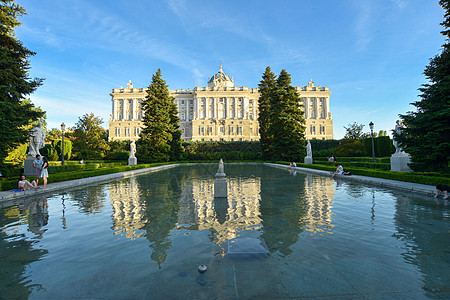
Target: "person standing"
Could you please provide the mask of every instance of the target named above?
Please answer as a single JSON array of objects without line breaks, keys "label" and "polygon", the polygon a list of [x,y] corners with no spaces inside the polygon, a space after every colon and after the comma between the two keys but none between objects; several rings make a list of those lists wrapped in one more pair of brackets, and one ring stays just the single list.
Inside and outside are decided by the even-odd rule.
[{"label": "person standing", "polygon": [[38,153],[35,160],[33,160],[33,166],[36,170],[36,184],[39,185],[40,172],[43,164],[43,162],[40,155]]},{"label": "person standing", "polygon": [[42,162],[43,160],[43,163],[40,174],[40,177],[43,178],[43,188],[46,188],[47,184],[48,172],[48,166],[49,166],[47,157],[43,157]]}]

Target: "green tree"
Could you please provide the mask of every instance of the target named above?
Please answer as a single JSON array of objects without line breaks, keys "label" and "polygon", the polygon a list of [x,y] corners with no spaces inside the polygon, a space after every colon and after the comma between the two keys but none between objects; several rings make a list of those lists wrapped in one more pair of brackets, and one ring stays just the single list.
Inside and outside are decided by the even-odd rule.
[{"label": "green tree", "polygon": [[448,43],[450,36],[450,0],[441,0],[439,3],[445,11],[444,20],[441,24],[445,29],[440,33],[445,36],[447,41],[442,47],[442,52],[431,59],[429,65],[425,68],[424,73],[429,82],[423,85],[419,88],[421,100],[411,103],[418,110],[408,112],[403,115],[399,115],[406,127],[401,130],[401,134],[394,133],[394,137],[402,147],[404,151],[410,154],[412,162],[410,166],[413,170],[422,171],[441,171],[447,169],[450,158],[450,49],[450,44]]},{"label": "green tree", "polygon": [[275,86],[276,80],[276,76],[271,70],[270,66],[268,66],[263,74],[262,79],[259,85],[259,91],[260,95],[258,103],[259,105],[259,113],[258,117],[260,138],[261,147],[261,151],[263,155],[263,159],[271,159],[271,138],[268,131],[270,118],[270,97],[271,93]]},{"label": "green tree", "polygon": [[42,83],[43,79],[38,78],[30,79],[29,74],[30,65],[28,58],[36,54],[23,46],[22,42],[15,38],[14,28],[22,24],[18,21],[18,17],[25,15],[27,11],[22,7],[16,4],[11,0],[0,0],[0,110],[0,163],[8,156],[8,151],[26,142],[29,128],[28,125],[43,117],[45,113],[36,109],[32,103],[25,97],[35,91]]},{"label": "green tree", "polygon": [[105,154],[110,148],[106,140],[106,130],[100,126],[103,122],[102,118],[97,117],[92,113],[81,116],[76,124],[76,128],[72,133],[68,133],[69,138],[71,138],[73,142],[73,152],[77,158],[92,159],[104,158]]},{"label": "green tree", "polygon": [[378,134],[378,137],[387,136],[387,131],[385,130],[380,130]]},{"label": "green tree", "polygon": [[168,161],[172,158],[175,158],[180,153],[181,141],[181,133],[179,129],[178,121],[179,121],[177,108],[174,102],[174,98],[169,95],[169,91],[165,81],[161,77],[161,71],[159,68],[156,73],[152,76],[152,81],[147,90],[147,94],[142,104],[144,112],[143,123],[143,127],[140,134],[140,138],[137,144],[137,151],[136,155],[141,162],[157,162]]},{"label": "green tree", "polygon": [[169,156],[171,161],[176,161],[181,159],[184,151],[182,144],[182,138],[181,140],[182,131],[179,129],[180,127],[179,123],[180,119],[178,116],[178,109],[173,97],[172,101],[169,101],[169,114],[170,118],[171,130],[172,139],[169,144],[170,148]]},{"label": "green tree", "polygon": [[295,88],[291,84],[291,78],[289,73],[283,69],[277,79],[276,84],[270,95],[270,106],[268,135],[271,136],[271,149],[272,159],[288,161],[299,161],[305,155],[305,126],[304,111],[301,109],[302,105],[298,94]]},{"label": "green tree", "polygon": [[359,124],[356,122],[352,123],[354,124],[348,124],[348,127],[343,126],[346,131],[346,134],[344,135],[344,139],[357,140],[361,140],[367,137],[370,137],[370,134],[364,133],[363,130],[364,126],[363,124]]},{"label": "green tree", "polygon": [[46,142],[50,142],[55,139],[60,139],[62,135],[62,131],[61,130],[56,128],[53,128],[46,132],[46,139],[45,137]]}]

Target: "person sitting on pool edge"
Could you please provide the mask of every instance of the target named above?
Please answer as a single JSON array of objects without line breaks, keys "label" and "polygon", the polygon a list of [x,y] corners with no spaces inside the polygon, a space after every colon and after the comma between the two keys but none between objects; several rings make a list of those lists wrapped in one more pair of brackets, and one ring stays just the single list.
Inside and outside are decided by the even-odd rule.
[{"label": "person sitting on pool edge", "polygon": [[332,176],[333,179],[336,174],[343,175],[351,175],[351,173],[349,172],[344,172],[344,170],[342,166],[343,165],[337,164],[336,165],[337,168],[335,172],[329,172],[333,175]]},{"label": "person sitting on pool edge", "polygon": [[31,183],[27,180],[25,178],[27,177],[23,174],[22,173],[18,182],[18,189],[21,190],[28,190],[32,188],[36,189],[41,187],[38,187],[36,181],[33,180]]},{"label": "person sitting on pool edge", "polygon": [[444,198],[442,198],[448,200],[448,193],[450,190],[450,186],[438,184],[437,186],[436,184],[436,193],[435,198],[437,198],[438,197],[440,192],[443,191],[444,193]]}]

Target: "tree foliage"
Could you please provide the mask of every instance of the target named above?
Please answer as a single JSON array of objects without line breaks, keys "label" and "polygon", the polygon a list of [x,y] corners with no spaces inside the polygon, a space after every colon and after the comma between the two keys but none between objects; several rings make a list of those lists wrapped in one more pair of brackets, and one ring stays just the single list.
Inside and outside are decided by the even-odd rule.
[{"label": "tree foliage", "polygon": [[174,101],[174,98],[169,95],[169,91],[165,81],[161,78],[161,70],[159,69],[152,77],[152,81],[147,90],[147,94],[142,104],[144,112],[143,121],[143,127],[140,133],[140,138],[137,144],[137,149],[136,156],[142,162],[159,162],[168,161],[171,159],[177,159],[183,151],[181,143],[181,132],[179,129],[179,120],[177,107]]},{"label": "tree foliage", "polygon": [[76,128],[73,132],[68,134],[69,138],[71,138],[73,142],[73,154],[79,159],[83,158],[86,159],[96,159],[103,158],[105,154],[110,148],[106,140],[106,130],[100,126],[104,121],[99,117],[97,117],[92,113],[81,116],[76,124]]},{"label": "tree foliage", "polygon": [[445,11],[444,20],[441,24],[444,28],[441,33],[446,37],[447,41],[442,47],[442,52],[431,59],[429,65],[425,68],[424,73],[429,82],[423,85],[419,90],[422,94],[420,96],[421,100],[411,103],[412,105],[416,107],[416,111],[410,111],[403,115],[399,115],[406,127],[401,130],[401,134],[394,133],[394,137],[402,147],[404,151],[410,154],[412,162],[410,166],[413,170],[422,171],[441,171],[447,169],[450,158],[450,49],[450,44],[448,43],[450,36],[450,0],[441,0],[439,3]]},{"label": "tree foliage", "polygon": [[343,126],[345,127],[343,128],[347,131],[346,132],[343,139],[357,140],[361,140],[367,137],[369,137],[371,136],[363,132],[364,125],[363,124],[359,124],[356,122],[352,123],[354,124],[348,124],[348,127]]},{"label": "tree foliage", "polygon": [[43,79],[35,78],[33,79],[29,78],[29,72],[30,66],[28,58],[35,54],[23,46],[22,42],[15,38],[14,28],[22,24],[18,21],[18,17],[25,15],[27,11],[22,7],[16,4],[12,0],[1,0],[0,3],[0,135],[1,139],[0,148],[0,163],[8,156],[8,151],[22,144],[26,143],[28,132],[28,125],[44,116],[44,112],[36,110],[34,106],[26,97],[35,91],[42,83]]},{"label": "tree foliage", "polygon": [[268,131],[270,120],[270,97],[271,93],[275,86],[276,80],[276,76],[271,70],[270,66],[268,66],[263,74],[262,79],[259,85],[259,91],[260,95],[258,103],[259,103],[259,113],[258,117],[260,138],[261,148],[264,159],[270,159],[271,155],[271,137]]},{"label": "tree foliage", "polygon": [[270,138],[270,158],[274,160],[299,161],[304,157],[305,149],[305,125],[304,112],[301,108],[302,105],[298,94],[296,90],[291,84],[291,78],[289,73],[283,69],[277,79],[275,85],[271,90],[269,98],[269,117],[267,133]]}]

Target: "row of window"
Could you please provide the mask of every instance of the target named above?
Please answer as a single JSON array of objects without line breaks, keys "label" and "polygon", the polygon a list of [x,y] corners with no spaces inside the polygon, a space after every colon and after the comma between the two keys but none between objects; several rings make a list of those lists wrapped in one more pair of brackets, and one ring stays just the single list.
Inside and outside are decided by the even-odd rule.
[{"label": "row of window", "polygon": [[[318,126],[319,128],[319,134],[325,134],[325,126],[320,125]],[[316,134],[316,126],[310,125],[310,134]]]},{"label": "row of window", "polygon": [[[124,128],[123,133],[124,135],[122,136],[126,137],[127,136],[131,136],[131,132],[132,132],[131,128]],[[115,135],[116,137],[120,137],[122,134],[122,128],[115,128]],[[140,132],[140,128],[139,127],[135,127],[133,131],[133,136],[137,136]]]},{"label": "row of window", "polygon": [[[236,131],[237,136],[238,135],[242,135],[243,133],[243,127],[241,126],[230,126],[232,125],[228,126],[228,134],[230,135],[234,135]],[[206,131],[206,134],[213,134],[213,127],[207,126],[209,127],[201,127],[203,126],[199,127],[199,134],[204,134]],[[221,126],[217,128],[219,129],[219,135],[222,135],[226,133],[225,126]],[[253,133],[253,128],[250,128],[250,131],[252,135]]]}]

